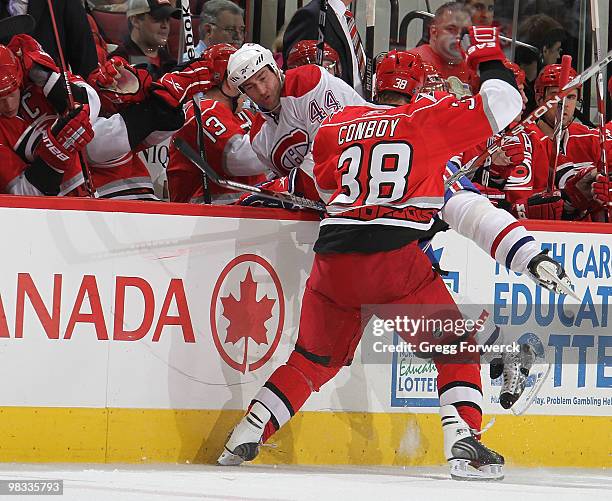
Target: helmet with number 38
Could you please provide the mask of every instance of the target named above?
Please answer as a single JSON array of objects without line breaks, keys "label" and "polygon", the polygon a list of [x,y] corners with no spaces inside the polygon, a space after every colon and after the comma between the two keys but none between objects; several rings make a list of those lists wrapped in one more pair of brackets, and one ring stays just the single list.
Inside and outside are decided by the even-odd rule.
[{"label": "helmet with number 38", "polygon": [[422,86],[425,81],[425,71],[421,57],[419,55],[403,51],[392,50],[385,55],[379,62],[376,69],[376,96],[385,91],[391,91],[410,96],[414,95]]}]

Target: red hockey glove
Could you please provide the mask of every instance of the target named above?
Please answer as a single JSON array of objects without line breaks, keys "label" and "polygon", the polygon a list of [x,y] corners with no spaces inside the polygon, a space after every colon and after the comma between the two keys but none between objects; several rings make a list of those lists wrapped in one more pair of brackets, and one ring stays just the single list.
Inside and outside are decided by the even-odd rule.
[{"label": "red hockey glove", "polygon": [[601,174],[597,174],[592,184],[592,194],[594,199],[604,207],[608,207],[612,202],[612,174],[609,174],[607,180],[605,175]]},{"label": "red hockey glove", "polygon": [[200,92],[207,92],[212,86],[209,69],[205,63],[199,60],[195,60],[180,71],[171,72],[164,75],[156,82],[154,82],[151,88],[153,94],[162,99],[172,108],[176,108],[188,99]]},{"label": "red hockey glove", "polygon": [[[13,37],[8,46],[19,58],[23,67],[24,75],[37,85],[44,85],[51,73],[58,73],[60,71],[52,57],[43,50],[41,45],[33,38],[28,35],[20,34]],[[37,65],[43,74],[31,75],[30,73],[32,69]]]},{"label": "red hockey glove", "polygon": [[[106,115],[115,113],[121,110],[124,106],[145,101],[153,81],[150,75],[146,70],[134,68],[121,58],[114,56],[102,67],[98,67],[89,77],[89,82],[96,90],[100,97],[102,110]],[[102,85],[103,82],[108,82],[112,82],[107,86]]]},{"label": "red hockey glove", "polygon": [[129,66],[129,63],[124,59],[118,56],[113,56],[107,60],[102,64],[98,64],[98,67],[92,71],[87,80],[94,88],[103,88],[112,89],[116,87],[118,82],[121,77],[120,71],[120,67]]},{"label": "red hockey glove", "polygon": [[502,141],[501,145],[501,149],[496,152],[492,157],[492,163],[490,170],[491,174],[497,177],[507,179],[510,175],[515,166],[524,161],[525,157],[525,153],[524,146],[519,138],[515,136],[505,136]]},{"label": "red hockey glove", "polygon": [[533,219],[556,220],[560,220],[563,213],[564,203],[559,191],[552,193],[541,193],[533,195],[526,199],[518,200],[513,206],[513,211],[519,219]]},{"label": "red hockey glove", "polygon": [[58,118],[53,124],[42,131],[41,139],[36,147],[35,154],[45,161],[47,164],[59,172],[63,172],[67,166],[66,164],[75,153],[83,149],[93,138],[94,134],[89,117],[89,106],[85,105],[74,109],[70,113],[63,117]]},{"label": "red hockey glove", "polygon": [[600,209],[599,203],[593,199],[592,184],[598,174],[594,166],[581,168],[578,172],[568,179],[563,190],[570,204],[579,211],[592,210]]},{"label": "red hockey glove", "polygon": [[[261,207],[274,208],[281,208],[291,210],[299,209],[299,207],[290,203],[264,198],[256,194],[246,194],[241,196],[236,203],[237,205]],[[297,169],[293,169],[288,175],[258,184],[257,186],[272,191],[280,193],[295,194],[295,180],[297,173]]]},{"label": "red hockey glove", "polygon": [[474,26],[469,28],[470,45],[466,51],[466,62],[471,69],[475,71],[480,63],[493,60],[498,60],[502,61],[506,58],[500,46],[498,28],[487,26]]}]

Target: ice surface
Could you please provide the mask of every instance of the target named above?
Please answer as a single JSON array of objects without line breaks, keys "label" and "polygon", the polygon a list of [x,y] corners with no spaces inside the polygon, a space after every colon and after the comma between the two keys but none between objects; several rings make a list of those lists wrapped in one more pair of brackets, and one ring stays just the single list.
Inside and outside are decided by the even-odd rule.
[{"label": "ice surface", "polygon": [[507,468],[506,479],[501,482],[459,482],[450,480],[445,468],[387,467],[309,467],[287,466],[277,467],[252,465],[237,467],[222,467],[194,465],[95,465],[0,464],[0,480],[13,479],[64,479],[64,493],[62,497],[27,497],[27,499],[47,499],[89,501],[110,501],[117,500],[136,501],[247,500],[260,501],[285,500],[350,501],[365,500],[384,501],[388,500],[461,501],[530,501],[535,500],[558,501],[582,500],[595,501],[612,499],[612,474],[610,469],[543,469]]}]

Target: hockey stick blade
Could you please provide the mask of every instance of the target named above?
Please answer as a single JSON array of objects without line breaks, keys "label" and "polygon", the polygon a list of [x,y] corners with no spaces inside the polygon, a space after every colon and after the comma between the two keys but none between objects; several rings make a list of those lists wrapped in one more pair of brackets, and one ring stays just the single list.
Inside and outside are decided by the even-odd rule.
[{"label": "hockey stick blade", "polygon": [[35,19],[30,15],[26,14],[24,15],[20,15],[8,17],[0,20],[0,43],[5,45],[9,43],[11,38],[15,35],[22,34],[29,34],[35,29]]},{"label": "hockey stick blade", "polygon": [[212,182],[222,187],[238,191],[256,194],[263,198],[282,202],[321,212],[326,212],[326,206],[321,202],[285,193],[280,193],[221,178],[207,162],[203,160],[191,146],[186,141],[181,138],[174,138],[174,146],[190,161],[203,172],[205,173]]},{"label": "hockey stick blade", "polygon": [[534,401],[548,377],[552,366],[546,362],[541,371],[536,376],[536,380],[525,398],[521,398],[511,407],[511,411],[516,417],[524,414]]},{"label": "hockey stick blade", "polygon": [[607,53],[607,56],[595,63],[573,79],[564,87],[559,92],[548,98],[546,102],[537,108],[518,124],[504,134],[500,134],[487,148],[484,152],[475,159],[462,167],[445,181],[445,188],[447,188],[456,182],[460,177],[472,174],[479,168],[480,164],[487,156],[492,155],[500,149],[501,142],[506,135],[514,136],[524,131],[526,127],[537,122],[545,113],[556,105],[575,88],[583,84],[596,74],[606,67],[612,60],[612,50]]}]

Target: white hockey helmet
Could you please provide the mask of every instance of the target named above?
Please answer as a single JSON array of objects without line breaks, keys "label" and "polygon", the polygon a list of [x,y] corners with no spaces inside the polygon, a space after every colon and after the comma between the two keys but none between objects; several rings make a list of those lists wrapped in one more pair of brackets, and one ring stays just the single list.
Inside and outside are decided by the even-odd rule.
[{"label": "white hockey helmet", "polygon": [[282,73],[275,60],[271,51],[258,44],[252,43],[245,43],[243,46],[230,56],[227,69],[227,81],[233,88],[239,90],[243,83],[264,67],[269,66],[272,71],[282,80]]}]

